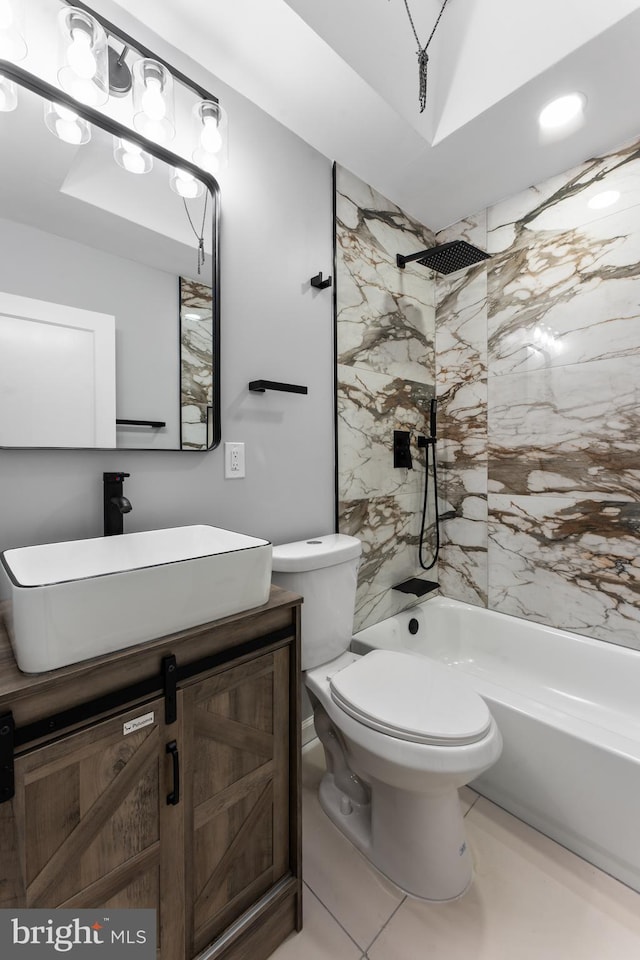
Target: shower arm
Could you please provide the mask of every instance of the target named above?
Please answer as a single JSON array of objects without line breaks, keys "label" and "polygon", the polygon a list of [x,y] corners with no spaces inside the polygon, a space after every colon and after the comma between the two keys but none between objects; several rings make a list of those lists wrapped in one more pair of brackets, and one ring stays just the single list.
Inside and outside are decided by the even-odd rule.
[{"label": "shower arm", "polygon": [[396,262],[399,269],[404,269],[406,264],[420,259],[426,256],[430,251],[429,249],[425,249],[413,254],[404,256],[400,254],[396,254]]}]

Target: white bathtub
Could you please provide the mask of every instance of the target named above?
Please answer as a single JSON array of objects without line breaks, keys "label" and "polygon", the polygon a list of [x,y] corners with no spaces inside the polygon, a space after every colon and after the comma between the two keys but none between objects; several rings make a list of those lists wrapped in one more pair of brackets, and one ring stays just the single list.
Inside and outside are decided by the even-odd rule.
[{"label": "white bathtub", "polygon": [[[490,611],[437,596],[355,635],[353,648],[357,651],[379,648],[410,650],[440,661],[467,674],[486,701],[503,734],[504,748],[500,760],[471,786],[483,795],[640,892],[640,652]],[[418,631],[413,635],[408,628],[411,620],[418,621]]]}]

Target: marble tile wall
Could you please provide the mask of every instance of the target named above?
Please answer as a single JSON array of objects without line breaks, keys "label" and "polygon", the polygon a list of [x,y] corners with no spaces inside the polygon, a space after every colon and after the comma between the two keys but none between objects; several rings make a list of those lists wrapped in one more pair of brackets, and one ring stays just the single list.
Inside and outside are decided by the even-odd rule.
[{"label": "marble tile wall", "polygon": [[213,352],[213,304],[211,287],[198,281],[179,277],[180,305],[181,426],[182,449],[207,450],[212,440]]},{"label": "marble tile wall", "polygon": [[[487,418],[487,264],[480,264],[467,270],[437,278],[436,339],[436,376],[438,407],[438,440],[439,498],[441,517],[441,549],[439,561],[439,581],[442,594],[482,606],[487,606],[488,586],[487,550],[487,459],[488,427]],[[461,239],[486,250],[486,212],[438,234],[437,243]]]},{"label": "marble tile wall", "polygon": [[[435,284],[431,272],[410,264],[403,272],[396,266],[396,253],[408,254],[433,245],[435,235],[346,170],[336,166],[337,428],[338,454],[338,529],[362,539],[364,554],[360,571],[355,623],[357,630],[408,606],[414,599],[392,590],[393,585],[420,573],[418,554],[424,478],[424,450],[417,449],[417,436],[426,432],[428,401],[434,394]],[[392,442],[395,429],[411,430],[414,469],[393,468]]]},{"label": "marble tile wall", "polygon": [[[514,615],[640,649],[640,144],[638,140],[506,200],[438,235],[439,241],[464,236],[493,255],[489,264],[437,281],[437,380],[441,411],[439,448],[445,516],[439,578],[443,593]],[[609,207],[590,207],[589,201],[606,191],[619,191],[619,199]]]}]

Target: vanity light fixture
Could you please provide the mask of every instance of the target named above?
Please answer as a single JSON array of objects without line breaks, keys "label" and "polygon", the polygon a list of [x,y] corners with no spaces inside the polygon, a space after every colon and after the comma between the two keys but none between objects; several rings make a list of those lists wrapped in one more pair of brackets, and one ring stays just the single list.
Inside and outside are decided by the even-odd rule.
[{"label": "vanity light fixture", "polygon": [[546,131],[554,131],[569,125],[575,125],[580,119],[585,107],[586,99],[582,93],[574,92],[555,99],[547,104],[541,111],[538,118],[540,127]]},{"label": "vanity light fixture", "polygon": [[25,58],[27,51],[23,28],[24,14],[23,0],[0,0],[0,58],[17,62]]},{"label": "vanity light fixture", "polygon": [[153,157],[139,146],[125,139],[114,137],[114,142],[113,147],[115,160],[123,169],[130,173],[137,174],[145,174],[152,170],[153,164]]},{"label": "vanity light fixture", "polygon": [[88,142],[91,138],[91,128],[89,122],[70,109],[59,104],[45,101],[44,110],[44,117],[47,128],[62,141],[75,145],[80,145]]},{"label": "vanity light fixture", "polygon": [[76,100],[91,107],[100,106],[107,102],[109,94],[108,69],[108,50],[106,33],[100,23],[86,11],[73,7],[68,7],[60,11],[59,22],[63,48],[61,59],[62,65],[58,71],[58,79],[62,88]]},{"label": "vanity light fixture", "polygon": [[204,185],[190,173],[183,169],[179,168],[174,168],[170,176],[170,185],[172,190],[184,199],[194,199],[200,197],[204,192]]},{"label": "vanity light fixture", "polygon": [[609,190],[607,191],[603,191],[593,196],[588,202],[588,207],[592,209],[602,209],[610,206],[616,203],[620,197],[620,192],[615,190]]},{"label": "vanity light fixture", "polygon": [[0,112],[10,112],[16,109],[18,104],[18,100],[17,85],[6,77],[0,74]]},{"label": "vanity light fixture", "polygon": [[[58,10],[56,14],[59,51],[56,68],[58,84],[71,100],[65,107],[54,102],[45,109],[45,120],[50,131],[67,143],[78,145],[91,140],[91,125],[84,117],[83,106],[98,110],[111,102],[109,98],[123,98],[115,113],[122,127],[134,130],[150,143],[140,149],[121,137],[113,146],[115,161],[131,173],[147,173],[153,166],[151,143],[167,146],[178,135],[175,163],[190,162],[213,177],[227,164],[227,118],[216,97],[167,64],[79,0],[57,0]],[[18,61],[27,55],[24,28],[26,0],[0,0],[0,61]],[[176,167],[170,179],[173,190],[185,199],[201,197],[205,186],[195,177]],[[7,76],[0,75],[0,113],[16,110],[19,95],[13,74],[7,63]],[[32,48],[51,40],[44,19],[33,16],[29,25],[33,37]],[[174,100],[177,83],[179,112],[177,129]],[[50,0],[37,0],[45,5]]]},{"label": "vanity light fixture", "polygon": [[165,143],[173,139],[175,135],[173,78],[167,69],[160,62],[146,58],[136,62],[133,67],[133,107],[134,111],[133,122],[135,129],[145,137],[157,143]]},{"label": "vanity light fixture", "polygon": [[202,169],[214,175],[218,172],[223,163],[223,148],[225,141],[223,134],[226,130],[226,116],[218,102],[203,100],[196,104],[193,109],[195,124],[194,137],[197,144],[192,156],[195,163]]}]

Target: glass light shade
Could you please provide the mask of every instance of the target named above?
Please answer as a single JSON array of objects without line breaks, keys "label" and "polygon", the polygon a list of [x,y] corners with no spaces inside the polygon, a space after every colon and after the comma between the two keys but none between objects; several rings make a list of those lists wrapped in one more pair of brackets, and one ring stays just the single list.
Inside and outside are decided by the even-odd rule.
[{"label": "glass light shade", "polygon": [[0,58],[16,62],[24,59],[27,53],[27,47],[24,37],[24,0],[0,0]]},{"label": "glass light shade", "polygon": [[153,164],[153,159],[151,155],[136,144],[124,139],[114,137],[114,158],[118,164],[129,173],[138,174],[145,174],[151,171]]},{"label": "glass light shade", "polygon": [[17,85],[6,77],[0,75],[0,112],[10,112],[16,109],[18,104],[18,100]]},{"label": "glass light shade", "polygon": [[100,106],[106,103],[109,95],[108,74],[108,50],[106,33],[97,20],[88,13],[78,8],[68,7],[60,11],[58,18],[62,43],[58,80],[62,88],[77,101],[92,107]]},{"label": "glass light shade", "polygon": [[91,138],[91,125],[72,110],[55,103],[45,102],[44,109],[44,117],[47,128],[57,137],[64,142],[74,145],[80,145],[88,142]]},{"label": "glass light shade", "polygon": [[227,116],[220,104],[213,101],[204,100],[197,103],[193,109],[194,125],[193,131],[195,146],[192,156],[193,160],[200,168],[213,175],[217,174],[226,164],[227,156]]},{"label": "glass light shade", "polygon": [[161,144],[172,140],[175,135],[173,78],[163,65],[152,59],[137,60],[133,67],[133,121],[135,129],[146,138]]},{"label": "glass light shade", "polygon": [[174,168],[170,176],[170,185],[172,190],[177,194],[185,199],[194,199],[203,195],[204,191],[204,184],[198,180],[190,173],[180,168]]}]

